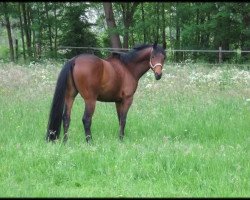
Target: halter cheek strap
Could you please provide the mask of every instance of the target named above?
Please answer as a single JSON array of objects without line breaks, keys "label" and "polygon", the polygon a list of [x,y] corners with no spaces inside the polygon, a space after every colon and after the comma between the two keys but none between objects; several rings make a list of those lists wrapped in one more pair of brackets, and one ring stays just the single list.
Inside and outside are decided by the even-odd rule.
[{"label": "halter cheek strap", "polygon": [[150,63],[149,61],[150,67],[153,71],[156,66],[161,66],[161,69],[163,67],[161,63],[157,63],[153,65],[151,60],[152,56],[152,55],[153,47],[151,50],[150,59]]}]

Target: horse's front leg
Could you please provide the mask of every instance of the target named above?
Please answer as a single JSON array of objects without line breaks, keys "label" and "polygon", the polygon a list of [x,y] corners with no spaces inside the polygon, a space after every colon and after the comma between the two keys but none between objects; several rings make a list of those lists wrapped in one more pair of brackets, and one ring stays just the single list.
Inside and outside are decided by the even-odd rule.
[{"label": "horse's front leg", "polygon": [[118,114],[119,126],[120,127],[119,136],[120,140],[123,140],[124,135],[124,131],[126,123],[127,114],[130,107],[132,103],[133,99],[133,97],[130,97],[125,99],[121,102],[116,102],[117,116]]},{"label": "horse's front leg", "polygon": [[96,101],[96,100],[85,100],[85,108],[84,115],[82,119],[82,120],[84,127],[87,144],[92,138],[91,134],[91,130],[90,127],[91,129],[92,117],[95,109]]}]

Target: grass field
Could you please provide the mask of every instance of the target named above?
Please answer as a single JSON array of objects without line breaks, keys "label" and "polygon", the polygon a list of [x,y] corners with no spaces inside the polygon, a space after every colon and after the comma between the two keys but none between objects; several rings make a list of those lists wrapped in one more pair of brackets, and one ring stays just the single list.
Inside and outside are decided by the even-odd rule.
[{"label": "grass field", "polygon": [[65,145],[60,142],[53,144],[44,141],[50,106],[57,76],[63,63],[48,61],[40,63],[32,63],[26,66],[21,66],[11,63],[0,63],[0,197],[250,197],[250,71],[225,66],[219,67],[208,67],[194,64],[178,65],[165,65],[164,75],[160,81],[155,81],[151,70],[141,79],[131,108],[128,114],[124,143],[118,140],[118,123],[114,103],[99,103],[98,101],[92,124],[93,145],[86,144],[81,120],[84,108],[82,98],[78,96],[73,107],[68,143]]}]

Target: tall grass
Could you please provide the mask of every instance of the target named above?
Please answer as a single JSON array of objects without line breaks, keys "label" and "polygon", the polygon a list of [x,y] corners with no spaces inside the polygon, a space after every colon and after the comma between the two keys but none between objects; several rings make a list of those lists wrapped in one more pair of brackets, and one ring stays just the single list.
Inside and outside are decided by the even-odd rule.
[{"label": "tall grass", "polygon": [[114,103],[99,103],[98,101],[92,124],[93,145],[86,145],[81,119],[84,109],[82,97],[77,96],[72,112],[68,143],[64,145],[60,140],[57,144],[45,143],[45,135],[48,116],[56,79],[62,64],[47,61],[39,64],[35,63],[25,66],[1,63],[0,72],[0,165],[0,197],[7,197],[246,197],[250,195],[250,168],[249,164],[250,124],[250,72],[233,68],[209,68],[192,65],[176,66],[165,65],[164,75],[160,81],[156,81],[150,71],[141,79],[131,108],[128,115],[124,142],[120,142],[118,138],[118,123]]}]

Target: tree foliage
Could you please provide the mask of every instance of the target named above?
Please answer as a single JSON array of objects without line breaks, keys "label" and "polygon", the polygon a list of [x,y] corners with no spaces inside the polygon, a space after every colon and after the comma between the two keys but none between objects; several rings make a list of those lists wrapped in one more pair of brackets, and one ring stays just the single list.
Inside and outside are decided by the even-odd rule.
[{"label": "tree foliage", "polygon": [[[34,2],[28,3],[18,2],[9,2],[5,3],[1,3],[0,12],[0,36],[2,41],[6,41],[5,45],[1,41],[0,55],[1,59],[6,54],[1,54],[4,48],[8,48],[11,60],[24,59],[39,59],[45,57],[51,57],[55,58],[61,56],[68,58],[87,51],[82,49],[74,49],[60,50],[59,46],[86,47],[111,47],[110,33],[115,33],[121,42],[121,47],[126,48],[130,48],[139,43],[152,43],[156,41],[164,46],[168,49],[185,49],[218,50],[220,46],[225,50],[250,50],[250,4],[246,2],[242,2],[238,3],[234,2],[180,2],[127,2],[129,3],[116,2],[112,3],[115,27],[109,27],[106,22],[103,3],[93,3],[82,2],[66,3],[58,2],[53,3],[47,2]],[[177,61],[188,59],[215,62],[218,58],[218,54],[214,53],[202,53],[176,52],[170,54],[169,59]],[[223,54],[223,61],[235,61],[239,62],[249,60],[249,53],[241,53],[240,55],[231,53],[232,54]],[[95,54],[99,54],[96,50]]]},{"label": "tree foliage", "polygon": [[[90,28],[91,24],[87,21],[87,17],[84,11],[86,10],[87,6],[88,5],[84,4],[76,3],[78,4],[71,5],[66,11],[64,15],[64,20],[62,26],[62,30],[63,34],[60,40],[60,44],[63,46],[79,47],[85,47],[98,46],[97,37],[94,33],[90,31]],[[66,57],[69,58],[82,53],[85,51],[81,49],[71,49],[66,53]]]}]

